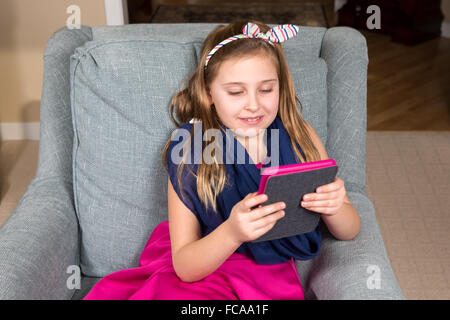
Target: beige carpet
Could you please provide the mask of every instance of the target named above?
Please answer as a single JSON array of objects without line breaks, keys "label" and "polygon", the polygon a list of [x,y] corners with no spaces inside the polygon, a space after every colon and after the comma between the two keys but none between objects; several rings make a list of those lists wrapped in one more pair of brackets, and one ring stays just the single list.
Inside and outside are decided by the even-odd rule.
[{"label": "beige carpet", "polygon": [[[369,132],[367,136],[367,193],[375,205],[377,217],[390,260],[406,299],[450,299],[450,138],[450,133],[376,132]],[[35,174],[38,155],[38,141],[6,141],[1,144],[0,157],[1,180],[0,225],[4,222],[15,207]]]},{"label": "beige carpet", "polygon": [[368,196],[374,203],[377,217],[391,262],[405,296],[411,299],[450,299],[450,154],[450,133],[413,133],[369,132],[367,138],[366,184]]}]

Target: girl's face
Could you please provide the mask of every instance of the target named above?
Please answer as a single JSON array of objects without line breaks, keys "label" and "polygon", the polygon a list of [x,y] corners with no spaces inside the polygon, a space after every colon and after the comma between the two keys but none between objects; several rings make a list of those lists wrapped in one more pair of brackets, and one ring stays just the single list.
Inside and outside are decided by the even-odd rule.
[{"label": "girl's face", "polygon": [[220,67],[217,75],[208,88],[208,96],[211,104],[214,104],[217,113],[222,123],[241,137],[252,137],[257,135],[264,131],[274,120],[278,112],[279,98],[279,84],[276,66],[271,58],[260,54],[237,59],[230,59],[223,62]]}]

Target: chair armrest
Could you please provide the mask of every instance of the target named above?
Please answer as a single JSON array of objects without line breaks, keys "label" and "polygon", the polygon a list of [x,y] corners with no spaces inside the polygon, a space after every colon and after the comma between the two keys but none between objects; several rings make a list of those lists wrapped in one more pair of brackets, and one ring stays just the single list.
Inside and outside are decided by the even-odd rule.
[{"label": "chair armrest", "polygon": [[0,229],[0,300],[7,299],[70,299],[76,290],[67,288],[67,279],[72,275],[67,273],[67,268],[71,265],[79,265],[79,249],[78,224],[73,202],[72,182],[62,180],[58,177],[51,177],[47,178],[34,179],[29,186],[15,209]]},{"label": "chair armrest", "polygon": [[[390,264],[376,219],[374,207],[365,190],[365,159],[367,111],[367,76],[368,56],[366,39],[358,30],[348,27],[332,27],[325,32],[320,55],[327,63],[328,113],[326,151],[329,157],[335,159],[339,167],[338,176],[344,180],[348,197],[360,215],[361,223],[360,232],[356,238],[350,241],[338,240],[331,235],[325,224],[321,222],[323,237],[321,251],[316,258],[306,261],[295,261],[305,294],[305,299],[404,299]],[[375,279],[379,275],[379,286]]]},{"label": "chair armrest", "polygon": [[[307,299],[331,300],[353,300],[392,299],[401,300],[405,299],[394,274],[388,257],[375,215],[374,206],[368,197],[360,192],[347,191],[348,197],[360,215],[361,223],[360,233],[353,240],[347,241],[338,240],[330,234],[325,224],[322,223],[323,240],[320,254],[314,259],[307,261],[295,261],[301,280],[303,274],[309,273],[308,281],[302,284]],[[379,283],[375,280],[379,277]]]}]

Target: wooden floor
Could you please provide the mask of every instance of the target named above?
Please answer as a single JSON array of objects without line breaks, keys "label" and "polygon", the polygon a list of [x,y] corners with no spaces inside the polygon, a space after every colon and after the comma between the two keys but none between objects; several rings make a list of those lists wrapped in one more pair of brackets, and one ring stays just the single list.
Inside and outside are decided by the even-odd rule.
[{"label": "wooden floor", "polygon": [[450,131],[450,39],[441,37],[412,47],[392,42],[389,36],[366,31],[360,31],[366,38],[369,56],[367,100],[368,116],[367,130],[382,131]]}]

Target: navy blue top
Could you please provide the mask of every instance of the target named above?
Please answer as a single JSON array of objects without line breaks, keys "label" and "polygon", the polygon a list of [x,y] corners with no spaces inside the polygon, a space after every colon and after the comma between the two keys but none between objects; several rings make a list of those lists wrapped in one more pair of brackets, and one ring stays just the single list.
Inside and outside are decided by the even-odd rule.
[{"label": "navy blue top", "polygon": [[[201,227],[202,235],[205,236],[211,232],[228,218],[234,205],[240,201],[249,193],[257,192],[261,176],[259,168],[255,165],[242,144],[235,138],[230,130],[225,125],[221,124],[222,128],[225,132],[220,131],[224,148],[222,154],[227,176],[227,183],[223,191],[218,195],[216,204],[218,212],[213,211],[211,207],[207,209],[201,202],[197,192],[196,179],[188,170],[187,165],[196,173],[201,160],[203,131],[196,128],[201,129],[201,122],[191,123],[187,122],[178,128],[187,130],[184,135],[180,135],[180,131],[175,130],[179,137],[174,136],[168,150],[167,159],[168,171],[172,185],[181,200],[197,218]],[[235,251],[252,256],[258,264],[275,264],[284,262],[293,258],[299,260],[310,260],[319,254],[322,237],[319,225],[315,230],[309,233],[273,240],[254,243],[245,242]],[[264,135],[267,151],[267,157],[263,167],[270,165],[274,166],[291,164],[300,162],[292,148],[288,134],[283,125],[281,119],[277,116],[270,126],[265,131]],[[183,200],[177,181],[178,160],[183,154],[183,145],[189,137],[186,132],[190,133],[192,126],[196,126],[194,138],[191,142],[191,157],[185,165],[182,175]],[[272,153],[271,143],[272,129],[278,129],[279,140],[274,137],[274,142],[279,143],[279,147],[273,149],[275,161],[270,161]],[[303,150],[297,143],[300,152],[304,156]],[[173,156],[171,151],[176,145]],[[230,150],[234,145],[234,152]],[[279,149],[279,156],[276,154]]]}]

